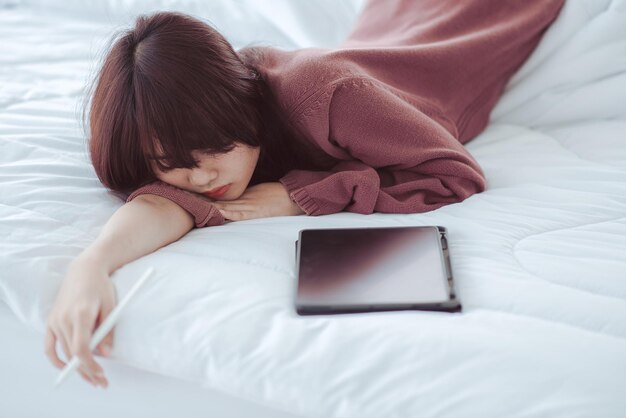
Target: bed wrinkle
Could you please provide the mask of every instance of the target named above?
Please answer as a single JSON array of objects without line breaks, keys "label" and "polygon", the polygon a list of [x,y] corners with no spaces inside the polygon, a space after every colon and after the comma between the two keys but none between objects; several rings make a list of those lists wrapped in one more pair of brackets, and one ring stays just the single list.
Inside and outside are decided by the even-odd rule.
[{"label": "bed wrinkle", "polygon": [[[626,114],[620,107],[626,98],[626,68],[622,58],[626,1],[566,0],[567,17],[550,28],[534,54],[507,86],[487,130],[465,145],[486,172],[488,189],[459,203],[421,214],[335,214],[322,217],[279,217],[194,230],[183,238],[120,268],[113,278],[118,291],[128,289],[146,266],[153,265],[161,277],[117,325],[115,361],[141,370],[190,381],[207,389],[301,416],[344,416],[432,415],[445,410],[450,416],[487,415],[478,395],[489,392],[499,397],[500,415],[516,415],[520,403],[533,406],[522,410],[541,415],[586,414],[605,408],[623,412],[620,389],[626,385],[626,325],[619,319],[626,316],[621,249],[626,243],[620,233],[626,222],[626,155],[622,132],[626,127]],[[0,296],[26,325],[40,330],[71,256],[89,243],[122,201],[109,195],[91,169],[84,131],[77,122],[86,84],[94,75],[113,21],[131,23],[128,13],[146,9],[135,0],[105,14],[106,4],[86,4],[84,15],[74,14],[73,6],[61,3],[46,5],[56,13],[36,13],[15,9],[0,13],[0,53],[0,141],[3,151],[0,160],[0,233],[3,237]],[[294,242],[303,228],[390,227],[431,224],[448,227],[453,270],[465,312],[455,315],[411,311],[337,317],[297,317],[291,299],[296,277]],[[279,6],[245,0],[240,6],[222,6],[235,10],[245,4],[268,8],[266,13],[220,13],[221,5],[199,6],[241,44],[249,37],[283,39],[285,44],[313,41],[314,30],[289,31],[301,22],[272,20]],[[339,19],[341,15],[331,0],[306,8],[301,24],[323,29],[311,15],[324,7]],[[290,3],[286,15],[299,18],[300,7]],[[254,18],[249,28],[228,24]],[[565,268],[577,269],[574,275],[562,274]]]}]

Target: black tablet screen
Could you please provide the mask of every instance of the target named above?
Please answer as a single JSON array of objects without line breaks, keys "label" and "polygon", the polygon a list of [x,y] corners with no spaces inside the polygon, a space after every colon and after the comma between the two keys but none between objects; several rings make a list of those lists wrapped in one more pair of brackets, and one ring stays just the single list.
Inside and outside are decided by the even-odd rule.
[{"label": "black tablet screen", "polygon": [[301,230],[298,275],[297,303],[301,305],[366,305],[379,304],[434,303],[445,301],[449,298],[448,281],[437,227],[358,228],[347,229]]}]

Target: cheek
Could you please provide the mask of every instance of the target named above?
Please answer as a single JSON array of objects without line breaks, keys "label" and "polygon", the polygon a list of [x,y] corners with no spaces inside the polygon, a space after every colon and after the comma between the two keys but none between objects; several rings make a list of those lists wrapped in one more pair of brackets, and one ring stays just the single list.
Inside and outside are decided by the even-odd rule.
[{"label": "cheek", "polygon": [[179,170],[174,170],[167,172],[157,172],[157,178],[162,181],[170,184],[180,186],[184,186],[183,182],[185,177],[185,174]]}]

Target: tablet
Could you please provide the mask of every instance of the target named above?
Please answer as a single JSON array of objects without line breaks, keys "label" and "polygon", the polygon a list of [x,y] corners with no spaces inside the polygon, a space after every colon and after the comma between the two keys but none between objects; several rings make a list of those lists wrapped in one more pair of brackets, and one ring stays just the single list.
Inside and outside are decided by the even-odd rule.
[{"label": "tablet", "polygon": [[455,295],[445,226],[404,226],[394,227],[328,229],[301,229],[296,244],[296,257],[297,279],[294,298],[296,311],[299,315],[328,314],[397,310],[427,310],[453,312],[461,312],[461,304]]}]

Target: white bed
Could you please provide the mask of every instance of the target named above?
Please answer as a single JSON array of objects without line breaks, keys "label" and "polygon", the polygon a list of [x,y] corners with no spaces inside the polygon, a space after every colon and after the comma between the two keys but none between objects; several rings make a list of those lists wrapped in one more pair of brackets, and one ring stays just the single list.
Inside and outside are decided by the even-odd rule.
[{"label": "white bed", "polygon": [[[119,296],[125,294],[148,266],[156,267],[156,275],[128,307],[116,328],[113,358],[101,360],[110,383],[108,390],[94,389],[75,374],[57,392],[50,391],[57,372],[43,354],[43,326],[69,262],[89,244],[122,201],[99,183],[87,157],[85,135],[79,124],[86,86],[98,67],[98,57],[113,32],[132,24],[134,14],[173,8],[208,19],[238,48],[254,40],[285,48],[337,45],[350,29],[363,3],[359,0],[339,2],[181,1],[68,2],[0,0],[0,336],[0,417],[110,416],[321,417],[624,417],[626,409],[626,67],[626,0],[567,0],[564,10],[528,61],[512,79],[486,131],[466,145],[485,170],[489,189],[462,202],[426,214],[336,214],[319,217],[275,217],[193,230],[179,241],[119,269],[112,278]],[[294,312],[292,296],[295,277],[294,243],[300,229],[309,228],[443,224],[448,229],[452,266],[464,313],[395,312],[299,318]]]}]

